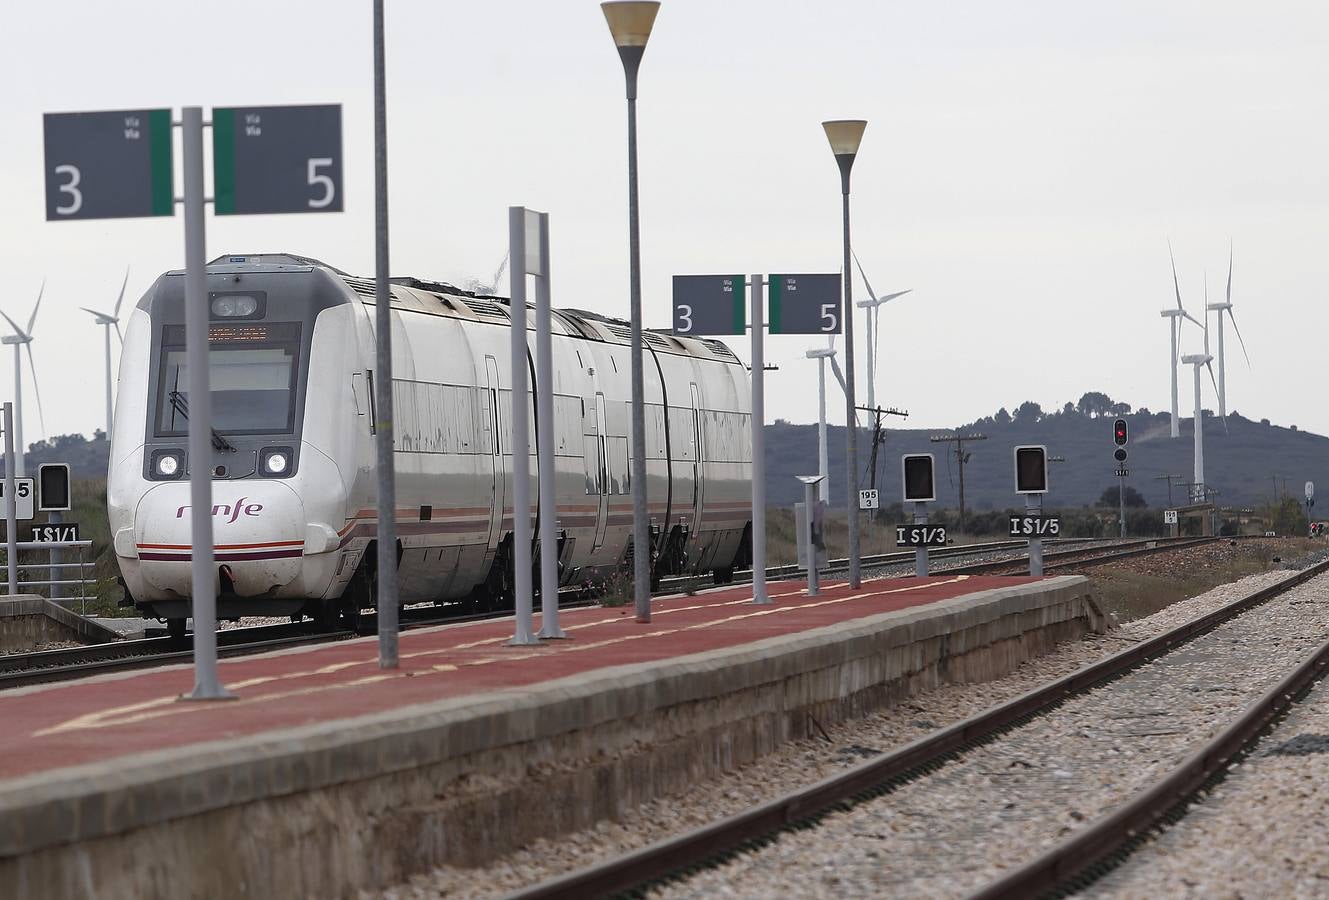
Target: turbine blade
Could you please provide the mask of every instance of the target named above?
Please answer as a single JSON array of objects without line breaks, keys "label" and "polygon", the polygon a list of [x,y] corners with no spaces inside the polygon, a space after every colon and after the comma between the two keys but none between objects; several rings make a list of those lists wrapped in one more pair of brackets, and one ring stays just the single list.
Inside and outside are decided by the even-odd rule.
[{"label": "turbine blade", "polygon": [[905,290],[896,292],[883,296],[878,302],[884,303],[912,292],[912,289],[907,289]]},{"label": "turbine blade", "polygon": [[1168,242],[1169,256],[1171,262],[1172,272],[1174,280],[1174,287],[1178,309],[1184,310],[1180,295],[1179,284],[1175,265],[1175,261],[1169,238]]},{"label": "turbine blade", "polygon": [[860,274],[863,279],[868,291],[869,297],[874,301],[878,300],[875,293],[871,287],[861,263],[858,259],[855,252],[851,251],[855,262],[859,268]]},{"label": "turbine blade", "polygon": [[79,307],[80,309],[96,316],[108,319],[114,318],[110,315],[87,307]]},{"label": "turbine blade", "polygon": [[1231,322],[1234,330],[1237,336],[1249,369],[1250,365],[1250,360],[1238,327],[1232,310],[1229,307],[1226,311]]},{"label": "turbine blade", "polygon": [[112,323],[116,331],[117,337],[120,344],[123,345],[123,337],[118,321]]},{"label": "turbine blade", "polygon": [[33,383],[33,389],[37,403],[42,436],[45,440],[46,434],[44,422],[44,416],[33,356],[30,342],[24,344],[27,351]]},{"label": "turbine blade", "polygon": [[3,317],[10,325],[18,336],[23,337],[27,337],[28,335],[7,314],[0,310],[0,317]]},{"label": "turbine blade", "polygon": [[42,285],[27,326],[27,333],[31,334],[44,293],[45,278],[43,280]]},{"label": "turbine blade", "polygon": [[118,314],[123,300],[129,275],[129,267],[127,266],[125,275],[119,295],[115,304],[113,314],[110,318],[118,318]]},{"label": "turbine blade", "polygon": [[1226,290],[1226,298],[1225,302],[1229,304],[1231,303],[1231,291],[1232,273],[1233,253],[1231,241],[1230,240],[1229,257],[1229,267]]}]

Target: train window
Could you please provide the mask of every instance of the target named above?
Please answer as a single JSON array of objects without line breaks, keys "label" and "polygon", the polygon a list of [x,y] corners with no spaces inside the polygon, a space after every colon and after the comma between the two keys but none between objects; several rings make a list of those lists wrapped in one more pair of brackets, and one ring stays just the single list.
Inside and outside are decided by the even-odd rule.
[{"label": "train window", "polygon": [[[298,376],[299,326],[294,325],[294,339],[277,341],[210,342],[208,355],[213,427],[222,434],[288,433],[295,430],[296,385]],[[158,394],[157,431],[159,436],[186,434],[188,427],[188,370],[184,346],[163,346]]]}]

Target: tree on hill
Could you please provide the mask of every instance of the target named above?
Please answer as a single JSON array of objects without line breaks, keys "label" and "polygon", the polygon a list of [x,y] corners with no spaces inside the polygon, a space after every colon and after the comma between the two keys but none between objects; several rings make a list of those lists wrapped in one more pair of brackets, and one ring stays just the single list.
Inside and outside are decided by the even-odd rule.
[{"label": "tree on hill", "polygon": [[1102,392],[1087,392],[1081,397],[1076,406],[1077,410],[1081,415],[1090,416],[1099,416],[1108,414],[1112,406],[1112,399]]},{"label": "tree on hill", "polygon": [[[1126,485],[1124,492],[1124,501],[1127,508],[1143,508],[1147,506],[1147,502],[1137,489]],[[1114,486],[1105,489],[1096,504],[1097,506],[1114,508],[1118,506],[1119,502],[1118,488]]]},{"label": "tree on hill", "polygon": [[1110,409],[1110,413],[1115,416],[1122,416],[1129,415],[1132,409],[1131,404],[1123,402],[1119,402],[1111,405]]},{"label": "tree on hill", "polygon": [[1005,407],[1001,407],[993,417],[993,421],[998,425],[1008,425],[1011,421],[1011,416],[1008,412]]},{"label": "tree on hill", "polygon": [[1033,424],[1038,422],[1043,416],[1043,412],[1040,404],[1032,401],[1024,401],[1016,410],[1014,414],[1014,420],[1019,423],[1024,424]]},{"label": "tree on hill", "polygon": [[1068,400],[1063,407],[1060,412],[1061,415],[1066,416],[1071,416],[1077,414],[1076,406]]}]

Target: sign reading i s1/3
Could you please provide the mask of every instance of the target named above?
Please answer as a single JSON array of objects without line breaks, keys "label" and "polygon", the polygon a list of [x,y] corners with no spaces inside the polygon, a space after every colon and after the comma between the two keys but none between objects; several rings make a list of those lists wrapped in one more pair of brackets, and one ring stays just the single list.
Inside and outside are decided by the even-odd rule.
[{"label": "sign reading i s1/3", "polygon": [[48,113],[43,116],[46,219],[50,221],[131,217],[172,216],[174,209],[172,122],[170,109],[154,109],[75,113]]},{"label": "sign reading i s1/3", "polygon": [[1055,516],[1011,514],[1009,518],[1009,536],[1013,538],[1056,537],[1060,535],[1060,518]]},{"label": "sign reading i s1/3", "polygon": [[896,525],[896,546],[902,547],[944,546],[947,542],[946,527],[939,525]]},{"label": "sign reading i s1/3", "polygon": [[341,104],[326,105],[231,108],[215,108],[212,113],[215,211],[218,215],[318,212],[342,212],[344,207]]},{"label": "sign reading i s1/3", "polygon": [[53,524],[33,525],[31,531],[31,541],[38,543],[63,543],[79,541],[80,537],[79,527],[78,523],[63,523],[61,524]]},{"label": "sign reading i s1/3", "polygon": [[842,282],[839,274],[803,274],[799,275],[770,275],[768,297],[769,303],[768,322],[770,334],[839,334],[842,326]]},{"label": "sign reading i s1/3", "polygon": [[686,336],[743,335],[747,329],[746,306],[746,283],[743,275],[674,275],[673,280],[673,334]]}]

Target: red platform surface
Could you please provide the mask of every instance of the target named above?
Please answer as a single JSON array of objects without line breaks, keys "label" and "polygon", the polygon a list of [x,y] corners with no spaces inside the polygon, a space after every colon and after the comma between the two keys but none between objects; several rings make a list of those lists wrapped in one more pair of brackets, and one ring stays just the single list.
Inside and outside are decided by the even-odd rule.
[{"label": "red platform surface", "polygon": [[613,666],[669,659],[841,623],[889,611],[920,606],[995,587],[1031,583],[1033,578],[951,576],[866,581],[854,592],[843,581],[826,584],[818,597],[807,597],[802,582],[773,582],[768,586],[774,605],[753,606],[750,586],[654,600],[651,624],[636,623],[631,607],[564,610],[559,618],[570,639],[523,647],[507,647],[513,628],[511,618],[408,631],[400,636],[400,669],[379,670],[375,638],[345,641],[312,648],[221,661],[221,679],[240,699],[226,702],[179,702],[178,697],[193,687],[192,668],[182,666],[62,683],[0,694],[0,780],[132,754],[353,717],[442,699],[522,687]]}]

